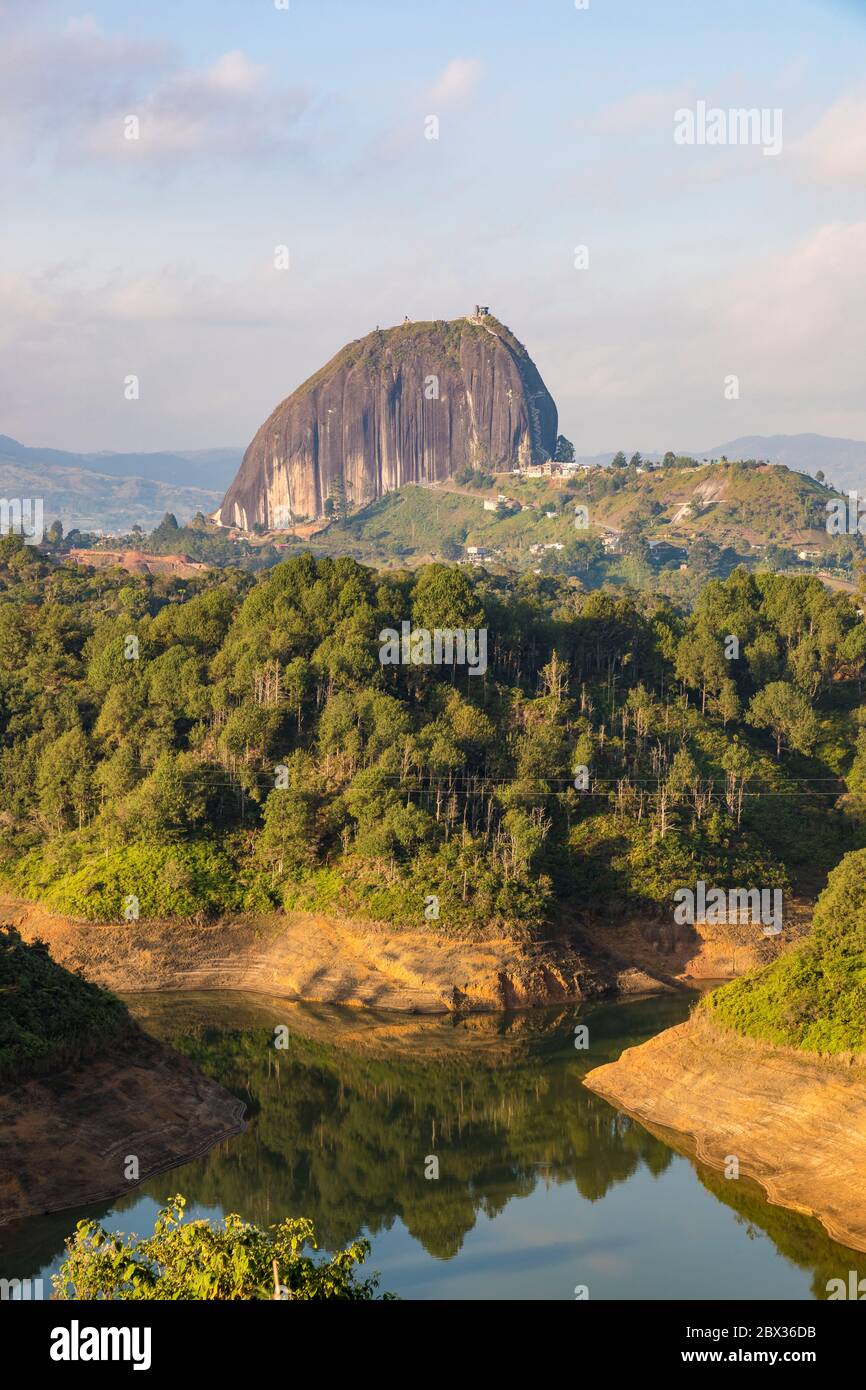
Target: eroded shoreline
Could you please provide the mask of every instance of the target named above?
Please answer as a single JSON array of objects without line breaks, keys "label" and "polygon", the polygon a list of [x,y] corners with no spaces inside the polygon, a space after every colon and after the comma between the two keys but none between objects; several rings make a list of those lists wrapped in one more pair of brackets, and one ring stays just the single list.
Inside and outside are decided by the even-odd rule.
[{"label": "eroded shoreline", "polygon": [[26,1078],[0,1091],[0,1224],[105,1200],[125,1194],[153,1176],[191,1160],[244,1129],[245,1104],[162,1044],[138,1030],[121,1047],[50,1074]]},{"label": "eroded shoreline", "polygon": [[686,989],[710,979],[730,978],[755,964],[748,952],[742,952],[730,971],[711,936],[695,932],[693,944],[666,953],[632,922],[621,922],[611,943],[598,928],[564,926],[544,942],[519,941],[506,937],[475,940],[420,930],[400,930],[376,923],[320,913],[298,912],[230,916],[199,925],[182,922],[89,923],[65,917],[44,906],[0,893],[0,920],[12,922],[26,939],[43,938],[57,962],[116,992],[229,990],[278,995],[293,999],[405,1013],[481,1013],[587,1002],[604,997]]},{"label": "eroded shoreline", "polygon": [[861,1251],[866,1250],[866,1076],[863,1068],[757,1043],[698,1016],[624,1052],[618,1061],[591,1070],[583,1083],[651,1129],[657,1127],[687,1137],[698,1159],[717,1169],[732,1171],[731,1158],[738,1160],[739,1174],[758,1182],[771,1202],[817,1218],[836,1242]]},{"label": "eroded shoreline", "polygon": [[[566,941],[538,945],[505,939],[471,941],[428,933],[396,930],[310,912],[227,918],[205,924],[147,922],[100,924],[73,921],[36,904],[0,896],[0,918],[13,922],[26,939],[42,938],[57,962],[118,993],[144,991],[239,990],[310,1001],[410,1013],[486,1012],[587,1000],[616,989],[616,982]],[[636,987],[651,988],[657,983],[635,970]]]}]

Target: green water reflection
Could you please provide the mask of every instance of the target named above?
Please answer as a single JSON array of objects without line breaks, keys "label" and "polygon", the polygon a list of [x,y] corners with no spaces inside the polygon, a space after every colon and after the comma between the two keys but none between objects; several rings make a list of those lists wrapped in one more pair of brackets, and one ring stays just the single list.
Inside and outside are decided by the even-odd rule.
[{"label": "green water reflection", "polygon": [[[681,996],[605,1006],[471,1019],[408,1019],[238,995],[134,995],[128,1001],[144,1026],[183,1053],[247,1104],[248,1129],[193,1163],[149,1181],[129,1197],[90,1211],[122,1229],[145,1229],[157,1204],[180,1188],[199,1209],[217,1213],[232,1210],[263,1224],[293,1213],[311,1217],[324,1247],[335,1248],[366,1232],[374,1241],[373,1264],[382,1270],[383,1286],[423,1297],[424,1278],[471,1270],[467,1246],[485,1234],[479,1281],[489,1281],[500,1252],[542,1261],[545,1242],[557,1250],[579,1205],[582,1232],[592,1223],[594,1248],[628,1251],[628,1274],[602,1285],[602,1297],[666,1297],[659,1267],[681,1258],[676,1227],[681,1219],[704,1254],[692,1264],[707,1271],[707,1292],[688,1273],[691,1296],[757,1295],[765,1282],[767,1297],[824,1297],[828,1278],[866,1273],[866,1258],[833,1243],[817,1222],[768,1204],[757,1187],[731,1181],[680,1156],[678,1140],[655,1135],[580,1085],[584,1072],[686,1017],[690,1000]],[[82,1213],[70,1211],[0,1230],[0,1272],[34,1273],[55,1267],[64,1236]],[[574,1048],[577,1021],[590,1029],[587,1051]],[[568,1296],[547,1287],[540,1267],[537,1296]],[[439,1161],[439,1178],[427,1179],[430,1156]],[[275,1046],[278,1027],[288,1032],[285,1050]],[[745,1238],[764,1237],[758,1257]],[[622,1204],[628,1187],[634,1188],[632,1208]],[[447,1279],[435,1296],[448,1296]]]}]

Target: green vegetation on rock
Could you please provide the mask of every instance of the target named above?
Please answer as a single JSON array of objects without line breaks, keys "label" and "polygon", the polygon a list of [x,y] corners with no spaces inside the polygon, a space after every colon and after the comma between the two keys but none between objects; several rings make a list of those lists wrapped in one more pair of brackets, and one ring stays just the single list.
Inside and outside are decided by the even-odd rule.
[{"label": "green vegetation on rock", "polygon": [[25,942],[14,927],[0,926],[0,1079],[21,1078],[32,1073],[55,1070],[101,1050],[127,1037],[135,1029],[123,1004],[109,992],[64,969],[52,960],[43,942]]},{"label": "green vegetation on rock", "polygon": [[719,1023],[762,1041],[820,1053],[862,1052],[866,1047],[866,849],[848,853],[831,873],[815,908],[812,935],[769,965],[717,990],[703,1002],[702,1008]]}]

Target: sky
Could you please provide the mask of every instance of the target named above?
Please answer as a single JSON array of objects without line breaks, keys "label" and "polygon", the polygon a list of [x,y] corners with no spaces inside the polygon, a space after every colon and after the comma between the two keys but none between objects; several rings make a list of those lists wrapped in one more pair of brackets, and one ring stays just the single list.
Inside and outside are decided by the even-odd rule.
[{"label": "sky", "polygon": [[[701,449],[746,434],[814,432],[866,438],[866,0],[591,0],[581,9],[571,0],[287,0],[139,0],[0,0],[0,148],[4,194],[0,209],[0,431],[29,444],[81,451],[183,449],[246,445],[273,407],[350,340],[403,319],[455,318],[483,302],[525,343],[559,407],[560,427],[583,455],[605,450]],[[726,113],[743,108],[764,112],[765,134],[733,139]],[[700,141],[700,105],[725,116],[725,143]],[[288,248],[288,269],[278,268],[276,248]]]}]

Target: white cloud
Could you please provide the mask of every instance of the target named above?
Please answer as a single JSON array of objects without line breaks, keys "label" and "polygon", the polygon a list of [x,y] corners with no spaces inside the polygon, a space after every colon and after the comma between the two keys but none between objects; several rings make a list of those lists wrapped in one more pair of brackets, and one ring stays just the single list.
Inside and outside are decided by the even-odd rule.
[{"label": "white cloud", "polygon": [[246,93],[255,92],[264,79],[266,70],[263,65],[253,64],[241,51],[235,50],[225,54],[204,73],[204,84],[217,91],[232,93]]},{"label": "white cloud", "polygon": [[177,61],[175,51],[167,44],[107,35],[89,18],[70,20],[63,30],[22,30],[5,35],[0,52],[0,114],[16,114],[41,133],[49,133],[52,123],[58,135],[70,124],[76,125],[104,104],[116,101],[120,95],[131,92],[135,84]]},{"label": "white cloud", "polygon": [[[651,276],[634,277],[625,254],[582,275],[578,301],[566,277],[554,295],[532,341],[522,332],[560,407],[561,427],[583,452],[620,447],[696,447],[745,434],[810,431],[866,439],[866,278],[861,274],[866,252],[866,222],[828,223],[789,245],[756,255],[744,247],[686,261],[677,252],[656,260]],[[726,400],[723,383],[729,374],[740,378],[739,400]]]},{"label": "white cloud", "polygon": [[[866,258],[866,222],[826,224],[783,253],[764,256],[725,283],[715,297],[712,332],[728,360],[737,360],[757,389],[791,401],[838,401],[847,397],[863,399],[866,386],[866,280],[861,269]],[[736,363],[728,369],[738,372]]]},{"label": "white cloud", "polygon": [[[0,50],[0,142],[26,156],[52,154],[64,160],[135,159],[173,165],[195,158],[249,157],[300,145],[299,124],[312,99],[308,89],[286,89],[273,82],[266,68],[235,49],[200,67],[183,67],[176,51],[168,45],[108,34],[90,16],[70,20],[63,31],[31,30],[10,34]],[[128,138],[127,116],[139,118],[139,139]]]},{"label": "white cloud", "polygon": [[832,183],[852,183],[862,186],[866,180],[866,91],[860,90],[841,97],[820,119],[810,132],[793,146],[793,153],[806,173],[821,182]]},{"label": "white cloud", "polygon": [[273,272],[250,270],[231,281],[201,272],[189,264],[165,265],[147,274],[95,276],[78,264],[59,264],[38,275],[0,275],[0,345],[10,345],[32,331],[54,335],[69,327],[100,331],[112,325],[181,323],[223,328],[263,325],[277,321],[279,313],[273,292]]},{"label": "white cloud", "polygon": [[[29,442],[86,447],[169,447],[167,441],[232,440],[250,435],[281,393],[260,380],[267,367],[280,377],[286,339],[292,334],[286,318],[299,292],[274,272],[250,266],[230,281],[186,265],[164,266],[147,274],[102,276],[80,265],[69,263],[37,275],[0,274],[0,431]],[[129,372],[140,377],[142,394],[134,406],[125,400],[122,381]]]}]

